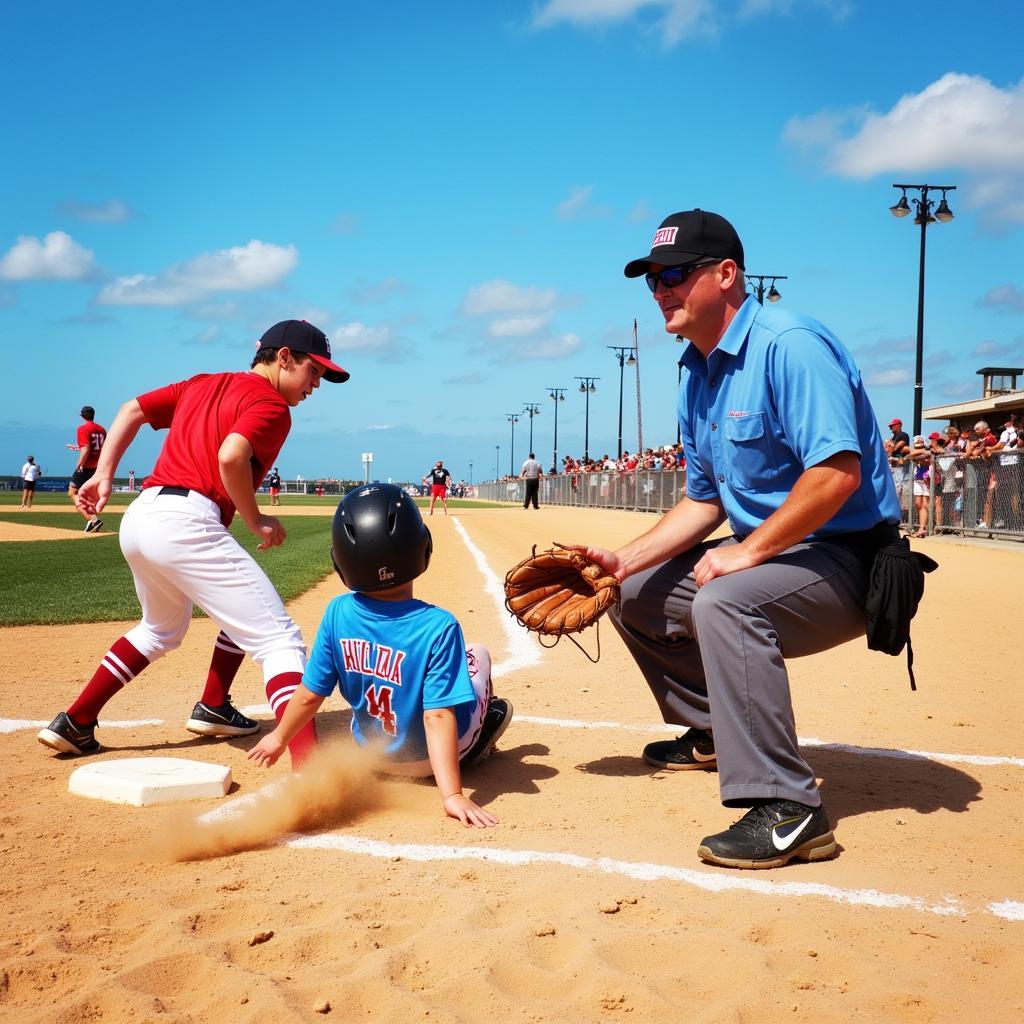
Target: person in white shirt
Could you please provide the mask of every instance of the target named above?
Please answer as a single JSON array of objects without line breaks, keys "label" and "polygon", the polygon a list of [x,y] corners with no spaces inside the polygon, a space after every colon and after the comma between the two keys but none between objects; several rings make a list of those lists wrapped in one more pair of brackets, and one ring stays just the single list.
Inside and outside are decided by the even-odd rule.
[{"label": "person in white shirt", "polygon": [[520,474],[520,478],[525,480],[526,485],[525,490],[524,509],[529,508],[531,501],[534,509],[539,509],[538,499],[540,478],[544,475],[541,464],[535,459],[535,454],[531,452],[527,460],[523,463]]},{"label": "person in white shirt", "polygon": [[991,452],[998,453],[994,473],[995,490],[993,504],[993,516],[992,525],[997,528],[1021,529],[1020,507],[1022,483],[1018,440],[1019,418],[1015,412],[1008,416],[996,445],[992,447]]},{"label": "person in white shirt", "polygon": [[21,508],[31,508],[35,492],[36,482],[41,475],[41,468],[35,463],[33,455],[27,455],[27,462],[23,465],[20,476],[23,482],[23,491]]}]

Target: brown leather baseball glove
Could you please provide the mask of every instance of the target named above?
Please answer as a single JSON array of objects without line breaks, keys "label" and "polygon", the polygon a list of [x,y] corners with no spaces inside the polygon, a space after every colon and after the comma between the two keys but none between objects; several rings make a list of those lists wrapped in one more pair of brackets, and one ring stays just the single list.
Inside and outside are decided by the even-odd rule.
[{"label": "brown leather baseball glove", "polygon": [[535,548],[533,554],[519,563],[508,572],[505,579],[506,608],[525,628],[543,635],[559,637],[581,631],[594,623],[613,605],[619,603],[620,583],[599,565],[577,550],[553,549],[537,553]]}]

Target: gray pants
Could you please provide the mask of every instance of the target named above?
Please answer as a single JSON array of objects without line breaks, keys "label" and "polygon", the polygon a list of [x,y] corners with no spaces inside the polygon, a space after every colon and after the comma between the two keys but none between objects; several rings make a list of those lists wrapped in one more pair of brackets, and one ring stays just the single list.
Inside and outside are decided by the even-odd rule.
[{"label": "gray pants", "polygon": [[853,552],[838,543],[814,542],[797,544],[765,564],[718,578],[697,589],[692,569],[708,548],[738,543],[734,537],[704,543],[677,557],[627,579],[622,586],[621,609],[611,617],[657,701],[665,722],[713,731],[723,804],[743,807],[760,798],[788,799],[811,805],[820,804],[814,773],[799,753],[785,658],[814,654],[864,634],[867,569]]}]

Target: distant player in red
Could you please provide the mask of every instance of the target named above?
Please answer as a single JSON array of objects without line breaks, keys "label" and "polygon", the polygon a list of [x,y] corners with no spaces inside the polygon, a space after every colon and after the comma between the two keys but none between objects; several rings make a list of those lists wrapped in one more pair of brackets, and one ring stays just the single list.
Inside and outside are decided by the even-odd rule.
[{"label": "distant player in red", "polygon": [[[80,411],[80,415],[84,421],[77,429],[76,445],[66,445],[71,450],[79,452],[78,460],[72,474],[68,492],[72,502],[77,504],[76,498],[79,490],[84,483],[92,477],[98,464],[100,453],[107,435],[106,429],[95,422],[95,409],[87,404]],[[102,528],[104,522],[96,515],[91,515],[79,509],[86,521],[85,533],[93,533]]]},{"label": "distant player in red", "polygon": [[[254,494],[282,447],[291,426],[290,410],[318,389],[321,379],[344,383],[350,375],[332,361],[326,335],[305,321],[288,320],[275,325],[262,336],[249,373],[201,374],[129,400],[119,410],[92,476],[78,490],[78,507],[94,516],[101,512],[109,499],[119,461],[143,424],[169,431],[153,471],[122,520],[119,537],[142,608],[142,621],[112,645],[76,701],[37,736],[40,742],[63,753],[81,756],[101,749],[94,735],[98,715],[108,701],[152,662],[180,645],[197,604],[220,626],[206,687],[185,728],[205,736],[241,736],[259,731],[259,725],[233,708],[228,691],[246,652],[263,668],[267,697],[278,720],[301,680],[307,654],[301,634],[265,573],[227,530],[236,511],[264,550],[283,544],[286,534],[280,520],[261,513]],[[294,766],[317,746],[313,723],[288,744]]]},{"label": "distant player in red", "polygon": [[429,509],[429,515],[433,515],[434,506],[437,500],[441,499],[446,516],[448,512],[447,499],[448,488],[451,478],[451,474],[443,465],[443,461],[439,460],[424,479],[430,478],[431,484],[431,499]]}]

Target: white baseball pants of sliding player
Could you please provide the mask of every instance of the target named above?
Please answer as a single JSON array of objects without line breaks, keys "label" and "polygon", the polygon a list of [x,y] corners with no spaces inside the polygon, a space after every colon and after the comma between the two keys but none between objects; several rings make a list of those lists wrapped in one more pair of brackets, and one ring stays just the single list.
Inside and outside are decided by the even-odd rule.
[{"label": "white baseball pants of sliding player", "polygon": [[212,500],[193,490],[186,495],[160,494],[161,487],[146,488],[125,512],[119,533],[121,549],[133,573],[136,591],[142,608],[142,621],[126,634],[127,641],[152,662],[179,646],[188,629],[195,604],[203,610],[226,634],[262,668],[265,681],[283,672],[303,672],[307,653],[300,631],[286,610],[276,590],[256,561],[242,548],[221,521],[219,508]]}]

